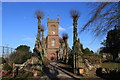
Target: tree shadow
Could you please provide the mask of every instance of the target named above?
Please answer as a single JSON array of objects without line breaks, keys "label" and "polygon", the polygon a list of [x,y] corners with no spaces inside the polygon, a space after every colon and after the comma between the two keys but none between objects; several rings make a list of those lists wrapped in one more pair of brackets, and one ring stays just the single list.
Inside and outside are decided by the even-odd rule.
[{"label": "tree shadow", "polygon": [[73,69],[71,67],[67,67],[57,66],[68,71],[72,73],[73,73]]},{"label": "tree shadow", "polygon": [[[65,67],[59,65],[57,66],[68,71],[72,73],[74,73],[73,70],[73,69],[74,68],[70,67],[71,65],[67,64],[68,65],[69,65],[69,67],[67,66],[63,66]],[[58,62],[58,63],[66,65],[66,64],[65,62]]]},{"label": "tree shadow", "polygon": [[50,67],[52,66],[48,67],[45,67],[45,71],[44,71],[47,76],[52,80],[58,80],[60,79],[56,76],[59,74],[58,70],[54,67]]},{"label": "tree shadow", "polygon": [[[61,67],[57,67],[55,68],[63,72],[73,78],[65,78],[65,80],[70,80],[68,79],[73,80],[82,80],[69,73],[69,70],[68,72],[64,71],[66,70],[62,68],[61,70]],[[56,66],[52,65],[50,65],[54,67]],[[62,80],[64,80],[63,78]]]}]

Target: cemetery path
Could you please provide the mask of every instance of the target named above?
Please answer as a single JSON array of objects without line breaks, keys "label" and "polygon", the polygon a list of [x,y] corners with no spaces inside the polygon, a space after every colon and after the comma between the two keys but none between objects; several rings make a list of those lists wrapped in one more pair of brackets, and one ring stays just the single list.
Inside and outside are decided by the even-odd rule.
[{"label": "cemetery path", "polygon": [[[90,79],[89,77],[84,77],[75,75],[72,73],[60,67],[61,66],[63,66],[63,64],[55,62],[51,62],[46,68],[45,72],[46,76],[47,79],[45,80],[104,80],[98,77],[95,77]],[[45,76],[44,75],[44,77],[45,77]]]}]

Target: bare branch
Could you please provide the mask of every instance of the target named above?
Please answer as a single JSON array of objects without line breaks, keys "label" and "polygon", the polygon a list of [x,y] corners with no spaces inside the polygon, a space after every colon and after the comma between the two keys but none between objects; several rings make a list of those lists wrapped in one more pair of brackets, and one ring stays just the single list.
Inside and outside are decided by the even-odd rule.
[{"label": "bare branch", "polygon": [[62,36],[63,40],[64,40],[68,39],[68,34],[67,33],[63,33]]},{"label": "bare branch", "polygon": [[79,11],[75,10],[71,10],[70,13],[71,17],[74,18],[79,18],[80,16],[80,15]]},{"label": "bare branch", "polygon": [[61,44],[64,43],[63,39],[59,39],[59,41]]},{"label": "bare branch", "polygon": [[87,30],[85,29],[89,29],[96,35],[94,36],[99,36],[100,34],[105,33],[109,30],[116,25],[118,25],[118,21],[120,20],[119,16],[120,18],[119,10],[120,8],[118,8],[118,3],[117,3],[104,2],[100,4],[96,7],[95,7],[94,11],[94,15],[92,12],[92,16],[88,22],[84,25],[80,31],[81,32]]},{"label": "bare branch", "polygon": [[40,10],[37,10],[35,13],[37,19],[42,19],[44,17],[44,13]]},{"label": "bare branch", "polygon": [[40,29],[42,32],[45,31],[45,26],[44,25],[40,25],[41,27],[40,28],[42,29]]}]

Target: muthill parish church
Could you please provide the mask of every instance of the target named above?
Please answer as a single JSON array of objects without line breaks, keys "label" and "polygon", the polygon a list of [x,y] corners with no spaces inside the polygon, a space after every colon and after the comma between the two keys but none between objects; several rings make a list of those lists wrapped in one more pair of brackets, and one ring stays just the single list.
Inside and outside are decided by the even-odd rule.
[{"label": "muthill parish church", "polygon": [[[59,34],[59,18],[56,20],[51,20],[48,18],[47,22],[48,34],[46,38],[43,38],[43,40],[45,44],[45,48],[46,54],[44,54],[48,56],[47,57],[50,61],[51,57],[55,56],[53,57],[57,58],[58,56],[61,57],[59,56],[63,54],[58,53],[60,52],[60,41],[59,43],[60,39],[63,39],[61,38],[60,38],[58,32]],[[39,48],[41,48],[40,46]]]}]

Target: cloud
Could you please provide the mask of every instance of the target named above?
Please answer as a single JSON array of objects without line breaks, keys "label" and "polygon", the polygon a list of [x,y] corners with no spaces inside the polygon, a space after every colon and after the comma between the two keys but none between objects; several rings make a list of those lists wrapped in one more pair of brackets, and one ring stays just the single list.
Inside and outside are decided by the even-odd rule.
[{"label": "cloud", "polygon": [[59,25],[59,31],[64,31],[67,30]]},{"label": "cloud", "polygon": [[73,25],[69,27],[69,29],[73,28]]}]

